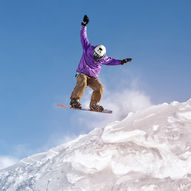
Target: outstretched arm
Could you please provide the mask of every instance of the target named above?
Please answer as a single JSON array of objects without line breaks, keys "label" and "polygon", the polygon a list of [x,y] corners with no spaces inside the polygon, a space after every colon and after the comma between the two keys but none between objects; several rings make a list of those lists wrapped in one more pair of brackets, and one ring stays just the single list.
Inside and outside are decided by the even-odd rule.
[{"label": "outstretched arm", "polygon": [[122,65],[126,63],[127,62],[133,61],[132,60],[132,58],[128,58],[121,60],[116,59],[109,57],[105,56],[105,63],[102,64],[107,65]]},{"label": "outstretched arm", "polygon": [[89,21],[89,17],[88,19],[87,15],[85,15],[81,24],[82,25],[81,28],[80,35],[82,46],[83,48],[87,48],[90,44],[90,43],[87,37],[87,29],[86,25],[87,25]]},{"label": "outstretched arm", "polygon": [[121,64],[121,60],[116,59],[106,56],[104,57],[105,61],[103,64],[106,65],[120,65]]}]

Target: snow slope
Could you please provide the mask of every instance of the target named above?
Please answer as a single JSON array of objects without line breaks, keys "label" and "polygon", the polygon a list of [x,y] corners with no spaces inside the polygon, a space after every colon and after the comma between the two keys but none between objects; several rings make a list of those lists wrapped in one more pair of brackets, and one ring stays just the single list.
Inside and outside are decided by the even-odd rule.
[{"label": "snow slope", "polygon": [[124,120],[112,123],[104,128],[98,128],[86,135],[81,136],[67,144],[61,145],[46,152],[31,156],[21,161],[17,164],[9,168],[0,171],[0,190],[3,191],[191,191],[191,99],[183,103],[174,102],[170,104],[165,104],[154,106],[139,112],[129,114]]}]

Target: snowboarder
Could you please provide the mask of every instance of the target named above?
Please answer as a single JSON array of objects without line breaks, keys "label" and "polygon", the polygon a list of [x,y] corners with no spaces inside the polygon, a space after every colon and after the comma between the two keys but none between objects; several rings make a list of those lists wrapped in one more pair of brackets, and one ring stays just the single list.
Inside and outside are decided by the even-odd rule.
[{"label": "snowboarder", "polygon": [[89,21],[89,19],[87,15],[85,15],[82,22],[81,23],[81,29],[80,34],[81,42],[83,49],[83,54],[81,58],[80,62],[76,71],[77,72],[76,74],[77,82],[75,87],[70,98],[71,98],[70,105],[73,108],[81,109],[82,107],[80,103],[80,99],[82,96],[87,86],[88,86],[93,89],[93,92],[91,98],[90,106],[90,110],[101,112],[104,110],[103,106],[99,105],[99,100],[100,102],[103,92],[103,86],[98,79],[98,75],[101,69],[102,64],[103,65],[122,65],[132,60],[132,58],[128,58],[121,60],[116,59],[108,57],[106,54],[106,50],[105,46],[100,44],[101,45],[94,46],[90,43],[87,37],[87,25]]}]

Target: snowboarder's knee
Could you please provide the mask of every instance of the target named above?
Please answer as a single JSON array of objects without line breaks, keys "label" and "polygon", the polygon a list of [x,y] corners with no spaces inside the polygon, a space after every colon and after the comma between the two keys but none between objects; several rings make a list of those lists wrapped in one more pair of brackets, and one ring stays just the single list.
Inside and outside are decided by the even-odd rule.
[{"label": "snowboarder's knee", "polygon": [[96,91],[102,94],[103,92],[104,87],[103,86],[100,82],[96,87],[95,90]]},{"label": "snowboarder's knee", "polygon": [[100,82],[100,91],[103,92],[104,87]]}]

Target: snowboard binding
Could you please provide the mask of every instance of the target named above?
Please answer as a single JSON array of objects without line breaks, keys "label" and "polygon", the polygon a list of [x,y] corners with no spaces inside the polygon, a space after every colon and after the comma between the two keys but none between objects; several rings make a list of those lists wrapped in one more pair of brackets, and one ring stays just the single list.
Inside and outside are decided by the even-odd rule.
[{"label": "snowboard binding", "polygon": [[82,107],[78,99],[71,99],[70,104],[71,107],[77,109],[82,109]]},{"label": "snowboard binding", "polygon": [[90,104],[90,110],[93,111],[102,112],[104,110],[103,106],[99,105],[95,103],[96,104]]}]

